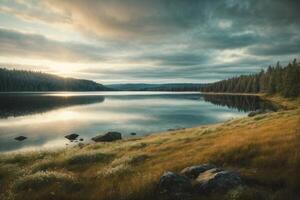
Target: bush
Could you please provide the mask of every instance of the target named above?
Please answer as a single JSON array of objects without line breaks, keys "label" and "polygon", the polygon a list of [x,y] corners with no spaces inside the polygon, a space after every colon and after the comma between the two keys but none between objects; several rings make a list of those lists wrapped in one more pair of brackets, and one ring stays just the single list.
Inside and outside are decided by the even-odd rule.
[{"label": "bush", "polygon": [[266,192],[263,192],[263,191],[256,188],[243,187],[239,187],[234,190],[230,191],[227,195],[226,200],[264,200],[268,199]]},{"label": "bush", "polygon": [[99,162],[103,162],[109,160],[111,157],[112,159],[112,154],[107,154],[99,152],[85,152],[87,153],[83,153],[77,154],[72,156],[66,160],[67,164],[74,165],[87,164]]},{"label": "bush", "polygon": [[58,164],[58,163],[51,159],[52,160],[43,160],[34,164],[33,166],[32,164],[31,170],[32,168],[32,172],[45,171],[51,168],[55,168]]},{"label": "bush", "polygon": [[72,175],[64,173],[56,172],[51,172],[47,171],[45,172],[38,172],[34,174],[25,176],[20,178],[16,180],[13,186],[14,191],[15,191],[38,190],[43,188],[48,187],[52,184],[57,184],[61,185],[64,189],[69,190],[77,190],[81,187],[79,183]]},{"label": "bush", "polygon": [[22,154],[15,153],[11,153],[5,154],[1,157],[0,162],[10,164],[16,164],[14,163],[21,164],[26,164],[32,162],[30,161],[35,161],[39,159],[43,159],[46,153],[42,152],[37,153],[33,152],[28,152],[24,153],[20,153]]}]

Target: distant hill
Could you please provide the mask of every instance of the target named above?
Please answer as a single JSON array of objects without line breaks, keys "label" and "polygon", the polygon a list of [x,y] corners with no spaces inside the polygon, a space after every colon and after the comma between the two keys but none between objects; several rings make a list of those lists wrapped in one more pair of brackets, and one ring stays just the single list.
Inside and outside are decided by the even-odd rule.
[{"label": "distant hill", "polygon": [[104,86],[93,81],[80,79],[70,78],[65,78],[58,76],[50,74],[39,72],[28,71],[22,70],[9,70],[4,68],[0,68],[0,92],[21,91],[103,91],[112,90]]},{"label": "distant hill", "polygon": [[127,91],[200,91],[201,88],[205,86],[206,86],[206,84],[188,83],[178,83],[158,84],[150,84],[139,83],[135,84],[118,84],[104,85],[107,87],[112,88],[116,90]]}]

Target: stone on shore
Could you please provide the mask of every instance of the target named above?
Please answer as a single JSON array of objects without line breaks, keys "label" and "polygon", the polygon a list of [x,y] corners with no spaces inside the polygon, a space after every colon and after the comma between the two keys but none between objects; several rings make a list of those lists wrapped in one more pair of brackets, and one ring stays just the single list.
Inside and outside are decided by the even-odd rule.
[{"label": "stone on shore", "polygon": [[227,191],[238,186],[242,183],[240,176],[236,172],[232,171],[228,171],[215,168],[206,171],[200,174],[196,179],[195,189],[200,193],[205,193],[215,191],[223,192],[221,191]]},{"label": "stone on shore", "polygon": [[167,172],[162,175],[160,179],[158,184],[158,188],[159,194],[164,196],[167,199],[178,199],[182,200],[189,199],[192,197],[201,197],[208,193],[214,192],[217,193],[223,193],[235,188],[241,185],[242,181],[238,173],[233,171],[229,171],[218,168],[211,164],[200,164],[202,165],[191,166],[186,168],[182,170],[180,174],[172,172]]},{"label": "stone on shore", "polygon": [[210,169],[215,168],[215,165],[209,164],[200,164],[202,165],[193,166],[184,168],[181,172],[181,174],[182,174],[192,179],[194,179],[198,177],[200,173],[202,173]]},{"label": "stone on shore", "polygon": [[100,135],[92,138],[93,141],[98,142],[110,142],[122,139],[122,137],[121,133],[117,132],[109,132],[103,135]]},{"label": "stone on shore", "polygon": [[248,116],[251,117],[261,114],[266,114],[267,113],[274,112],[274,111],[267,109],[266,110],[260,109],[261,110],[256,110],[249,113]]},{"label": "stone on shore", "polygon": [[190,192],[192,188],[192,185],[190,179],[182,175],[172,172],[165,172],[161,177],[158,184],[158,187],[160,194],[171,195],[178,195],[182,193]]}]

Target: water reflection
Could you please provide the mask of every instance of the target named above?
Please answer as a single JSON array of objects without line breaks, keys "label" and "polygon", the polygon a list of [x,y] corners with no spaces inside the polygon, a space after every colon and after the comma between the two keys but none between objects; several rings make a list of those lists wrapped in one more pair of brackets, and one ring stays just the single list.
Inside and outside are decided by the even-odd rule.
[{"label": "water reflection", "polygon": [[278,109],[278,106],[268,101],[262,100],[259,96],[245,95],[211,95],[205,94],[204,96],[203,94],[203,99],[208,102],[210,102],[216,105],[225,106],[229,108],[237,109],[237,110],[245,112],[248,112],[260,109],[265,110],[267,109],[275,111]]},{"label": "water reflection", "polygon": [[52,110],[76,105],[80,105],[96,103],[103,102],[104,100],[104,96],[95,95],[81,96],[71,96],[57,95],[57,96],[40,93],[2,93],[0,96],[0,118],[14,117],[27,115],[46,112]]},{"label": "water reflection", "polygon": [[[117,131],[122,133],[123,137],[134,137],[129,134],[134,131],[139,136],[147,134],[156,133],[170,129],[193,127],[200,125],[222,122],[237,117],[246,115],[248,111],[259,109],[268,105],[257,97],[245,96],[220,96],[202,95],[198,93],[167,93],[149,92],[145,93],[129,92],[88,92],[86,93],[31,93],[9,94],[1,94],[0,99],[1,103],[0,108],[0,152],[4,152],[18,150],[22,150],[64,147],[69,141],[63,137],[71,133],[76,133],[87,142],[96,135],[110,131]],[[14,138],[23,134],[27,139],[21,142],[14,140]]]}]

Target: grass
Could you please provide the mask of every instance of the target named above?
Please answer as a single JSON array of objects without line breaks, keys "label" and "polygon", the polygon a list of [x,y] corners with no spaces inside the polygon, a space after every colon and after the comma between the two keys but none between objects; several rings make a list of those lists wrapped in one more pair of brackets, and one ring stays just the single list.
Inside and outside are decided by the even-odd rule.
[{"label": "grass", "polygon": [[44,172],[39,172],[32,174],[26,175],[16,179],[11,187],[11,190],[7,198],[12,199],[19,199],[28,198],[29,195],[31,199],[55,199],[57,196],[61,199],[66,199],[71,198],[75,193],[79,193],[82,187],[78,180],[74,176],[70,174],[59,172],[46,171]]},{"label": "grass", "polygon": [[300,99],[284,99],[272,96],[267,98],[279,103],[284,106],[287,110],[250,117],[235,119],[221,124],[178,130],[139,138],[124,140],[108,144],[88,144],[81,148],[76,147],[54,152],[35,152],[15,154],[2,154],[0,158],[0,199],[94,199],[105,200],[126,199],[155,199],[156,186],[160,176],[166,171],[179,171],[188,166],[209,162],[221,167],[235,170],[240,173],[245,185],[232,191],[225,195],[214,194],[196,199],[204,199],[208,200],[219,199],[237,200],[258,199],[276,200],[287,199],[299,199],[300,193]]},{"label": "grass", "polygon": [[112,157],[114,155],[108,154],[107,154],[100,152],[96,151],[96,152],[91,151],[91,152],[78,153],[78,154],[73,155],[66,159],[66,163],[69,165],[83,165],[106,161]]},{"label": "grass", "polygon": [[57,184],[57,183],[61,184],[64,188],[64,189],[71,190],[78,189],[79,184],[72,175],[59,172],[56,172],[46,171],[44,172],[38,172],[33,174],[27,175],[16,180],[13,185],[13,190],[17,192],[22,191],[36,190],[44,188],[54,183]]}]

